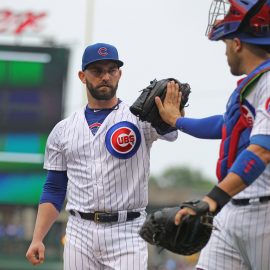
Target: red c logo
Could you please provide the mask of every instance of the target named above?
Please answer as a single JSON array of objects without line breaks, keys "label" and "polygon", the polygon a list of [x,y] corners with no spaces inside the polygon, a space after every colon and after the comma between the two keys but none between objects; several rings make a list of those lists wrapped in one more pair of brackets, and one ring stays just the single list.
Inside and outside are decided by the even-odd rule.
[{"label": "red c logo", "polygon": [[111,155],[117,158],[122,159],[128,159],[132,157],[138,150],[141,144],[141,137],[140,132],[136,125],[130,122],[126,121],[122,121],[115,124],[110,128],[106,134],[105,141],[107,149]]},{"label": "red c logo", "polygon": [[99,55],[104,56],[108,55],[107,48],[105,47],[101,47],[100,49],[99,47],[98,53]]},{"label": "red c logo", "polygon": [[134,147],[135,143],[136,137],[134,133],[131,129],[127,128],[120,128],[113,133],[111,139],[111,143],[113,147],[116,151],[121,153],[125,153],[129,151]]}]

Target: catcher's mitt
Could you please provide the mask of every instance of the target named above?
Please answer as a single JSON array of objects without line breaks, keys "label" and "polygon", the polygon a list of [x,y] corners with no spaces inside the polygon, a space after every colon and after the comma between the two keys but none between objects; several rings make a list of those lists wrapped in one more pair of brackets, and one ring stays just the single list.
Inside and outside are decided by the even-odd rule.
[{"label": "catcher's mitt", "polygon": [[[165,208],[148,215],[139,233],[142,238],[149,243],[166,249],[172,252],[183,255],[191,255],[200,251],[207,243],[211,235],[213,227],[213,215],[209,211],[209,207],[207,203],[203,201],[192,201],[190,202],[186,202],[177,207]],[[196,215],[191,215],[185,216],[178,226],[175,225],[174,221],[176,213],[181,209],[186,207],[193,209],[196,213]]]},{"label": "catcher's mitt", "polygon": [[170,131],[175,130],[175,128],[173,128],[162,120],[159,114],[158,108],[155,103],[155,96],[159,96],[163,102],[165,97],[167,88],[167,83],[171,81],[175,81],[179,86],[179,88],[182,93],[180,108],[180,112],[185,106],[188,101],[190,92],[191,92],[189,84],[185,83],[180,83],[177,79],[171,78],[167,79],[163,79],[158,81],[156,79],[150,82],[150,85],[143,89],[141,94],[133,104],[130,108],[130,110],[134,115],[138,116],[141,121],[146,121],[152,124],[152,126],[156,129],[158,133],[162,135]]}]

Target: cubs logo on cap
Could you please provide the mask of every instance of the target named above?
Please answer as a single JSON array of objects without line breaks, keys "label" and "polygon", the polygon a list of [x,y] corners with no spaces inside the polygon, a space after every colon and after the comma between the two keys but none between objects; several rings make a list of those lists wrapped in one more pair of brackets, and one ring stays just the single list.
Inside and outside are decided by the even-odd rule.
[{"label": "cubs logo on cap", "polygon": [[102,56],[104,56],[108,55],[107,48],[106,47],[102,47],[98,49],[98,54]]},{"label": "cubs logo on cap", "polygon": [[138,129],[133,123],[126,121],[122,121],[112,126],[108,131],[105,138],[105,142],[107,149],[110,153],[112,155],[120,159],[127,159],[133,156],[137,151],[141,143],[141,135]]}]

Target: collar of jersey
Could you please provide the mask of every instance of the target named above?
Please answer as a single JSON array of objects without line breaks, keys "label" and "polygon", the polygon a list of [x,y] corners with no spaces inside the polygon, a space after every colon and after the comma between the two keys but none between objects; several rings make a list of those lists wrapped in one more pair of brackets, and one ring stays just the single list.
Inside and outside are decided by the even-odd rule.
[{"label": "collar of jersey", "polygon": [[118,101],[116,105],[110,108],[90,108],[87,104],[86,107],[86,112],[91,112],[98,113],[102,111],[108,111],[117,110],[119,108],[119,104],[122,102],[119,98]]}]

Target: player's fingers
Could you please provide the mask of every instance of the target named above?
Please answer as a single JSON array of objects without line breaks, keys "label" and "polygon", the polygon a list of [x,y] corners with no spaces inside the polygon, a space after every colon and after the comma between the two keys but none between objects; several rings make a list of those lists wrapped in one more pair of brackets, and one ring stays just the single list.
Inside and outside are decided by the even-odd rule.
[{"label": "player's fingers", "polygon": [[178,90],[177,86],[178,87],[176,83],[174,82],[176,81],[170,81],[168,84],[168,89],[167,87],[168,95],[168,102],[173,103],[175,103],[175,99],[176,101],[178,97],[178,92],[177,88]]},{"label": "player's fingers", "polygon": [[175,88],[174,86],[175,92],[175,94],[178,96],[180,92],[179,87],[180,87],[178,83],[175,83]]},{"label": "player's fingers", "polygon": [[185,213],[184,209],[182,209],[176,213],[175,218],[175,225],[179,225],[182,219],[185,215]]},{"label": "player's fingers", "polygon": [[45,256],[44,255],[45,251],[43,247],[40,247],[38,251],[38,255],[39,263],[43,263],[44,261]]},{"label": "player's fingers", "polygon": [[179,225],[181,221],[185,216],[190,215],[196,215],[195,211],[189,208],[184,208],[179,211],[177,213],[175,217],[175,225]]},{"label": "player's fingers", "polygon": [[172,80],[171,85],[171,102],[174,103],[178,100],[178,96],[179,94],[177,90],[177,85],[174,80],[173,82]]},{"label": "player's fingers", "polygon": [[28,253],[27,251],[26,257],[30,263],[33,263],[31,264],[36,265],[40,263],[39,259],[38,252],[34,251],[29,251]]},{"label": "player's fingers", "polygon": [[26,254],[26,257],[30,263],[34,264],[32,265],[37,265],[43,263],[44,259],[45,249],[44,245],[41,243],[42,244],[35,245],[35,244],[30,246]]},{"label": "player's fingers", "polygon": [[171,81],[167,83],[167,89],[164,101],[164,103],[170,103],[172,99],[172,86]]},{"label": "player's fingers", "polygon": [[178,107],[179,107],[181,102],[182,94],[180,91],[178,91],[177,96],[176,102],[177,102]]},{"label": "player's fingers", "polygon": [[173,82],[172,85],[172,103],[177,106],[179,107],[180,104],[179,99],[180,92],[179,89],[179,85],[177,83]]},{"label": "player's fingers", "polygon": [[158,97],[155,97],[155,102],[160,113],[164,108],[162,102],[160,98],[161,97],[156,96]]}]

